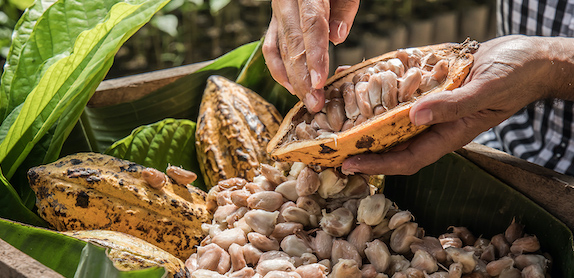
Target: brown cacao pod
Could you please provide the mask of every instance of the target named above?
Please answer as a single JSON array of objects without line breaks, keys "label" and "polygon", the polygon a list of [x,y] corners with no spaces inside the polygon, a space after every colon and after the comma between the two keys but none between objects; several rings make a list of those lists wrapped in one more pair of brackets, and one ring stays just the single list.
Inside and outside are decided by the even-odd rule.
[{"label": "brown cacao pod", "polygon": [[260,163],[271,163],[271,159],[266,151],[266,146],[277,131],[282,120],[281,116],[275,107],[256,93],[221,76],[211,76],[207,81],[207,85],[203,96],[197,121],[196,138],[196,147],[200,166],[208,189],[212,187],[222,180],[235,177],[239,177],[249,180],[258,175]]},{"label": "brown cacao pod", "polygon": [[[332,133],[328,136],[322,136],[309,139],[298,139],[296,133],[296,127],[302,122],[311,125],[314,115],[310,114],[301,102],[297,103],[286,116],[277,133],[268,145],[267,149],[273,159],[279,161],[302,162],[306,164],[333,167],[340,166],[347,157],[366,152],[384,152],[397,144],[407,140],[423,131],[429,126],[416,126],[410,122],[409,112],[415,98],[445,90],[451,90],[460,86],[468,74],[473,63],[473,53],[478,49],[478,42],[468,40],[463,43],[450,43],[414,48],[410,48],[411,52],[420,53],[420,66],[415,62],[413,67],[424,68],[431,59],[438,65],[437,61],[441,61],[448,66],[448,71],[444,76],[444,80],[437,81],[430,89],[422,91],[422,86],[417,88],[414,97],[397,105],[380,114],[376,114],[365,121],[355,125],[348,129]],[[404,61],[405,50],[397,50],[362,62],[336,74],[327,80],[325,91],[344,89],[342,85],[351,83],[357,85],[364,76],[369,76],[380,63],[391,63],[391,59]],[[412,68],[407,65],[403,62],[404,68]],[[406,79],[397,74],[400,80]]]},{"label": "brown cacao pod", "polygon": [[183,260],[187,259],[192,254],[204,235],[200,225],[212,219],[211,213],[207,210],[206,193],[192,186],[179,185],[166,178],[163,187],[158,189],[152,187],[142,176],[145,167],[135,163],[110,156],[96,153],[80,153],[67,156],[51,164],[31,168],[28,172],[29,184],[36,194],[39,214],[58,231],[89,230],[105,229],[126,233],[147,241]]},{"label": "brown cacao pod", "polygon": [[191,276],[182,260],[177,258],[171,254],[145,241],[130,235],[120,232],[105,230],[88,230],[84,231],[78,231],[62,232],[63,234],[88,242],[98,245],[105,248],[110,248],[106,254],[116,268],[121,271],[127,271],[143,269],[151,267],[164,267],[170,277],[179,278],[183,278]]}]

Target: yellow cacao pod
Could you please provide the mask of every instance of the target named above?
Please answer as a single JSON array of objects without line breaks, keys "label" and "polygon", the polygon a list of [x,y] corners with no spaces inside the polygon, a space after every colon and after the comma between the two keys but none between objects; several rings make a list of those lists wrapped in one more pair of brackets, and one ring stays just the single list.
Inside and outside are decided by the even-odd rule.
[{"label": "yellow cacao pod", "polygon": [[250,181],[259,174],[259,163],[271,163],[271,159],[266,151],[267,144],[276,133],[282,120],[281,116],[275,107],[256,93],[251,90],[220,76],[211,76],[207,81],[207,85],[201,102],[196,131],[196,148],[199,162],[208,190],[222,180],[235,177],[240,177]]},{"label": "yellow cacao pod", "polygon": [[164,267],[168,273],[169,277],[182,278],[191,276],[182,260],[179,259],[167,252],[145,241],[130,235],[120,232],[105,230],[88,230],[84,231],[77,231],[61,232],[64,234],[105,248],[109,248],[107,255],[117,269],[121,271],[127,271],[143,269],[151,267]]},{"label": "yellow cacao pod", "polygon": [[53,163],[32,168],[27,172],[31,188],[36,192],[38,213],[57,230],[62,231],[106,229],[126,233],[151,243],[183,260],[187,259],[195,250],[204,235],[200,225],[209,221],[212,217],[206,206],[206,193],[192,186],[179,185],[166,178],[162,188],[154,188],[141,176],[146,168],[136,163],[97,153],[80,153],[67,156]]},{"label": "yellow cacao pod", "polygon": [[[326,102],[324,110],[315,114],[310,114],[301,102],[297,103],[286,116],[274,138],[268,144],[267,149],[273,159],[278,161],[301,162],[306,164],[333,167],[340,166],[347,157],[366,152],[384,152],[397,144],[407,140],[423,131],[429,126],[416,126],[410,122],[409,112],[415,99],[440,91],[454,89],[460,86],[468,74],[473,63],[473,53],[478,49],[478,42],[468,40],[463,43],[451,43],[397,50],[365,61],[338,72],[327,80],[325,89],[326,95]],[[375,75],[380,80],[395,80],[391,87],[392,82],[377,86],[376,79],[372,80]],[[383,96],[376,96],[372,91],[381,90],[382,85]],[[328,116],[330,107],[338,112]],[[357,103],[354,110],[348,99]],[[343,104],[345,111],[340,110]],[[335,95],[331,100],[329,95]]]}]

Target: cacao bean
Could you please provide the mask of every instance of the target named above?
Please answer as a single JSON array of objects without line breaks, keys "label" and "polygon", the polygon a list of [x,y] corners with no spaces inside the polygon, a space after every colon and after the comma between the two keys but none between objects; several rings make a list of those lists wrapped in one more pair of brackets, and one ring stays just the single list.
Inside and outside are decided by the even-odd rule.
[{"label": "cacao bean", "polygon": [[334,98],[326,104],[326,114],[329,125],[332,129],[328,131],[339,132],[341,129],[347,117],[346,118],[345,106],[344,102],[342,98]]},{"label": "cacao bean", "polygon": [[369,99],[368,82],[367,82],[362,81],[355,84],[355,93],[356,97],[357,105],[360,111],[361,115],[368,119],[372,117],[374,115],[373,112],[373,107],[374,107],[371,103]]},{"label": "cacao bean", "polygon": [[344,100],[346,117],[349,119],[354,120],[360,115],[360,111],[357,102],[357,100],[355,92],[355,87],[353,83],[350,82],[346,82],[341,85],[340,89],[343,95]]},{"label": "cacao bean", "polygon": [[310,195],[314,193],[320,188],[321,182],[319,176],[315,171],[308,167],[305,167],[300,173],[298,177],[297,176],[296,191],[298,196],[306,196]]},{"label": "cacao bean", "polygon": [[422,79],[422,71],[418,68],[411,68],[405,73],[404,77],[398,80],[398,102],[406,102],[413,99],[415,93],[419,87]]},{"label": "cacao bean", "polygon": [[193,172],[184,169],[179,167],[170,165],[171,166],[168,166],[165,173],[177,183],[181,185],[186,185],[191,183],[197,179],[197,175]]}]

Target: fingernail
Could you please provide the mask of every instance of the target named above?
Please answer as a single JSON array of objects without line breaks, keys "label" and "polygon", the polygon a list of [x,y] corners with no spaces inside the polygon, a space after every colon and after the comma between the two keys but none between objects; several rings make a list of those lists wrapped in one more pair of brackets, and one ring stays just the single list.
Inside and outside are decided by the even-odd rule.
[{"label": "fingernail", "polygon": [[283,85],[291,94],[295,95],[295,92],[292,86],[289,82],[287,82],[284,84]]},{"label": "fingernail", "polygon": [[318,88],[321,76],[320,75],[316,70],[312,69],[311,68],[310,72],[312,87],[315,89],[319,89],[320,87]]},{"label": "fingernail", "polygon": [[428,109],[422,109],[418,111],[417,111],[415,115],[415,125],[418,126],[427,124],[433,120],[433,117],[432,110]]},{"label": "fingernail", "polygon": [[338,36],[340,39],[344,39],[347,35],[348,30],[347,29],[347,24],[345,22],[341,22],[338,27],[337,32]]},{"label": "fingernail", "polygon": [[345,22],[339,21],[333,21],[329,24],[330,31],[331,33],[336,34],[336,38],[337,40],[333,43],[337,44],[340,43],[346,38],[348,30],[347,29],[347,25]]},{"label": "fingernail", "polygon": [[354,174],[360,171],[356,168],[356,164],[354,162],[353,164],[352,158],[347,160],[343,162],[342,169],[341,168],[342,173],[346,175],[350,175]]},{"label": "fingernail", "polygon": [[307,93],[305,97],[305,104],[309,110],[312,110],[317,106],[318,102],[317,98],[316,97],[313,93],[309,92],[311,93]]},{"label": "fingernail", "polygon": [[352,169],[348,169],[342,168],[342,171],[341,169],[342,174],[347,175],[354,175],[356,172],[356,170]]}]

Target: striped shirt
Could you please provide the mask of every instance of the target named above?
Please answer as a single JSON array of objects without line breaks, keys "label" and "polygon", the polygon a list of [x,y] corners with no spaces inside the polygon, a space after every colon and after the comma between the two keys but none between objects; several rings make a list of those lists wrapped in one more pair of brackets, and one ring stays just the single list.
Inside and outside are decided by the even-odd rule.
[{"label": "striped shirt", "polygon": [[[574,176],[574,124],[573,120],[574,110],[574,102],[554,99],[552,100],[541,100],[527,106],[497,126],[478,136],[474,141],[501,150],[518,157],[565,174]],[[543,36],[565,36],[574,37],[574,0],[563,1],[559,0],[497,0],[497,9],[498,35],[521,34]]]}]

